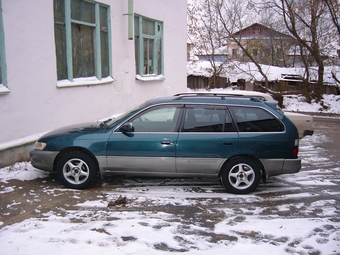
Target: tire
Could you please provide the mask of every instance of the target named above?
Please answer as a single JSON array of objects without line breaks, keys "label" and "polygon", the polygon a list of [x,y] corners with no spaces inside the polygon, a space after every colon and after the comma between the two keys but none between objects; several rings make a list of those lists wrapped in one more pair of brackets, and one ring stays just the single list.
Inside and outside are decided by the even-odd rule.
[{"label": "tire", "polygon": [[261,174],[260,167],[256,164],[254,160],[246,157],[239,157],[232,160],[225,165],[222,170],[221,179],[224,186],[228,192],[236,194],[247,194],[254,191],[260,183],[261,178]]},{"label": "tire", "polygon": [[89,187],[92,185],[96,178],[98,170],[98,167],[95,161],[88,155],[80,151],[72,151],[62,156],[58,162],[57,161],[56,169],[59,180],[65,187],[73,189],[84,189]]}]

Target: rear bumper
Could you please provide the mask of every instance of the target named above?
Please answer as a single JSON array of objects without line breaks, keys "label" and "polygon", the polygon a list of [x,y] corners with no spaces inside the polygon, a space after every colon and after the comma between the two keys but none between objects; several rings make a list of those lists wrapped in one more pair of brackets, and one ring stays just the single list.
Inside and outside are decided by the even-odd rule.
[{"label": "rear bumper", "polygon": [[304,130],[303,136],[310,136],[314,134],[314,130]]},{"label": "rear bumper", "polygon": [[301,169],[301,160],[302,159],[299,158],[295,159],[261,159],[261,161],[264,167],[266,174],[267,177],[274,176],[282,174],[287,174],[296,173],[300,171]]},{"label": "rear bumper", "polygon": [[53,167],[54,165],[54,161],[56,157],[59,152],[51,151],[43,151],[32,149],[30,152],[31,162],[32,166],[38,169],[49,171],[54,171]]}]

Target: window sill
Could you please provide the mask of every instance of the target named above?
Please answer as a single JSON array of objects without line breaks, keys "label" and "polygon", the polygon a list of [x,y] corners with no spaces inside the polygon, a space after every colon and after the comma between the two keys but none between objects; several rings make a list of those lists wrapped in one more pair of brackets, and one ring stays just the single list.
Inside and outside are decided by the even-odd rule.
[{"label": "window sill", "polygon": [[0,84],[0,94],[5,94],[10,93],[10,91],[7,87],[2,84]]},{"label": "window sill", "polygon": [[113,82],[115,80],[111,77],[107,77],[100,80],[97,79],[97,77],[87,77],[85,78],[76,78],[72,81],[66,80],[61,80],[57,82],[57,87],[60,88],[70,87],[83,86],[88,86],[104,84]]},{"label": "window sill", "polygon": [[138,80],[145,81],[160,81],[165,80],[165,77],[162,75],[146,75],[142,76],[140,75],[136,75],[136,79]]}]

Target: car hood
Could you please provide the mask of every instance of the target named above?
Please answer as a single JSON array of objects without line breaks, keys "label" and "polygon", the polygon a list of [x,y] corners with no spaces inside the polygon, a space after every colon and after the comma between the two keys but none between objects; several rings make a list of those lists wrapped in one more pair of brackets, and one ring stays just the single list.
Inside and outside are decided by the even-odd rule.
[{"label": "car hood", "polygon": [[43,137],[48,137],[64,135],[71,135],[96,133],[101,131],[105,131],[107,129],[105,129],[97,122],[89,122],[87,123],[83,123],[72,125],[67,126],[53,130],[45,134]]}]

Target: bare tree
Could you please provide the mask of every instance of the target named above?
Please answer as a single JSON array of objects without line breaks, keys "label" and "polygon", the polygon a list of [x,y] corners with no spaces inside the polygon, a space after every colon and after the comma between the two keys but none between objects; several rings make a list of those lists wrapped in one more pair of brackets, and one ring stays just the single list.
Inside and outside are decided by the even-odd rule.
[{"label": "bare tree", "polygon": [[[309,102],[315,98],[318,102],[322,97],[323,90],[324,62],[326,58],[324,53],[329,43],[325,40],[331,36],[325,34],[332,30],[330,29],[331,25],[329,22],[329,14],[325,0],[267,0],[262,4],[263,8],[272,8],[276,10],[278,14],[282,16],[285,25],[290,34],[298,41],[301,59],[305,66],[306,74],[306,78],[304,83],[305,95]],[[316,64],[318,69],[318,75],[314,89],[309,86],[310,78],[309,68],[314,64]]]},{"label": "bare tree", "polygon": [[[212,81],[215,85],[216,77],[222,72],[224,63],[220,62],[216,63],[217,48],[221,46],[229,40],[236,44],[237,48],[241,50],[244,61],[253,63],[263,78],[263,82],[257,82],[257,85],[268,91],[269,83],[268,77],[265,70],[263,70],[263,63],[273,65],[277,59],[279,52],[274,49],[274,45],[279,45],[278,41],[273,39],[270,50],[262,41],[255,38],[252,40],[243,40],[242,31],[247,27],[253,23],[260,20],[267,22],[269,26],[282,33],[288,32],[294,39],[297,46],[297,55],[301,58],[301,62],[305,68],[304,88],[306,97],[309,102],[313,99],[319,100],[322,99],[323,88],[324,62],[328,54],[327,50],[334,50],[333,44],[329,43],[333,39],[332,34],[334,30],[334,25],[339,21],[338,16],[338,0],[264,0],[260,1],[256,0],[204,0],[190,7],[188,13],[189,35],[191,35],[190,41],[195,45],[196,52],[202,55],[206,54],[206,59],[210,62],[213,70]],[[310,68],[316,65],[318,73],[317,78],[311,77]],[[256,55],[261,48],[267,55],[265,61]],[[335,19],[330,14],[330,9],[335,10]],[[315,82],[316,86],[309,86],[311,81]],[[284,51],[284,45],[282,45],[280,50]]]},{"label": "bare tree", "polygon": [[[340,35],[340,4],[339,0],[325,0],[326,4],[331,15],[332,20],[337,30],[338,34],[339,37]],[[340,80],[337,78],[335,73],[333,71],[332,73],[332,77],[336,82],[338,85],[339,87],[340,85]],[[338,57],[340,57],[340,49],[337,50]]]},{"label": "bare tree", "polygon": [[209,80],[208,88],[216,88],[216,79],[220,74],[223,69],[224,62],[216,61],[216,55],[220,52],[218,52],[217,48],[222,45],[221,39],[222,39],[220,27],[216,14],[213,9],[209,1],[204,1],[200,4],[188,4],[188,38],[189,42],[193,45],[193,50],[195,54],[203,57],[210,62],[212,69],[212,75]]},{"label": "bare tree", "polygon": [[[279,62],[278,58],[284,62],[283,52],[278,52],[277,47],[281,42],[281,48],[283,48],[282,41],[274,40],[274,33],[271,40],[263,40],[258,38],[254,38],[246,41],[243,36],[242,31],[261,17],[255,11],[255,6],[248,0],[205,0],[189,6],[188,11],[188,29],[190,41],[195,47],[196,52],[201,55],[205,55],[207,60],[210,62],[213,70],[212,80],[221,73],[226,62],[216,62],[217,49],[228,42],[237,45],[237,51],[242,53],[235,59],[239,61],[250,62],[254,64],[257,70],[263,76],[263,82],[257,80],[255,84],[268,91],[269,84],[269,80],[267,75],[261,64],[277,65]],[[233,53],[229,52],[224,54],[228,55],[229,64],[231,63],[230,58]],[[246,73],[251,75],[251,70],[239,70]],[[268,11],[268,17],[272,15]],[[235,68],[241,68],[236,64]],[[269,41],[272,45],[267,45]]]},{"label": "bare tree", "polygon": [[340,34],[340,4],[339,0],[324,0],[327,6],[332,18],[332,20],[337,29],[339,36]]},{"label": "bare tree", "polygon": [[[213,74],[211,78],[211,87],[216,86],[216,77],[219,76],[226,62],[217,62],[216,57],[220,52],[215,51],[225,44],[227,37],[232,35],[235,32],[244,28],[245,26],[250,24],[250,22],[247,23],[247,18],[253,21],[250,16],[254,14],[253,12],[246,13],[246,9],[242,7],[248,4],[248,0],[232,0],[227,2],[219,0],[205,0],[201,1],[196,1],[195,5],[189,5],[188,12],[188,28],[189,40],[194,46],[195,52],[204,57],[211,63]],[[268,79],[266,75],[262,70],[261,66],[257,62],[254,56],[247,51],[246,47],[242,45],[239,38],[234,37],[233,39],[242,49],[245,53],[244,55],[249,56],[250,60],[254,62],[264,78],[266,86],[268,85]],[[228,53],[224,52],[224,53],[227,57]]]}]

